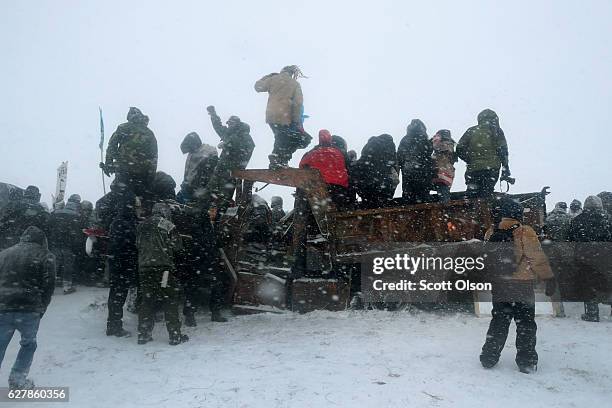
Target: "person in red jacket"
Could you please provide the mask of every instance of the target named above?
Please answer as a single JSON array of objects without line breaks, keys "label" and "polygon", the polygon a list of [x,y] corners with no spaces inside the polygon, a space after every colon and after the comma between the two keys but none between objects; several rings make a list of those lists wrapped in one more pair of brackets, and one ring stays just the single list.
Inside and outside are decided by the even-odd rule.
[{"label": "person in red jacket", "polygon": [[332,200],[337,207],[344,207],[350,205],[347,192],[349,185],[349,178],[345,156],[340,149],[332,145],[332,135],[328,130],[324,129],[319,131],[319,144],[304,155],[299,164],[299,168],[313,168],[318,170],[328,187]]}]

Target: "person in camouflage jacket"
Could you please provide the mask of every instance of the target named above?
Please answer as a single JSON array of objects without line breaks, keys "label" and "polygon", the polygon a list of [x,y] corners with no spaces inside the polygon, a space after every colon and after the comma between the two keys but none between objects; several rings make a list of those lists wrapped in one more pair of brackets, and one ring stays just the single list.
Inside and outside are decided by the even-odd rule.
[{"label": "person in camouflage jacket", "polygon": [[171,209],[164,203],[156,203],[153,207],[153,215],[149,217],[138,226],[137,231],[138,264],[139,274],[139,301],[138,344],[144,344],[152,340],[151,335],[155,320],[155,309],[157,302],[161,302],[165,315],[166,324],[171,345],[176,345],[188,340],[187,336],[181,334],[181,325],[179,317],[179,297],[180,287],[176,275],[176,271],[174,263],[174,252],[182,249],[182,241],[171,219]]},{"label": "person in camouflage jacket", "polygon": [[101,163],[101,167],[108,176],[115,174],[117,179],[128,186],[135,195],[142,197],[147,195],[149,187],[153,180],[157,168],[158,154],[157,141],[153,132],[148,128],[149,118],[137,108],[131,107],[127,115],[127,122],[120,125],[110,138],[107,149],[105,163]]},{"label": "person in camouflage jacket", "polygon": [[236,116],[231,116],[227,121],[225,127],[217,114],[214,105],[207,108],[214,129],[219,136],[221,140],[220,146],[222,150],[216,167],[212,177],[208,185],[208,190],[217,206],[219,214],[227,208],[233,196],[235,188],[236,180],[231,174],[232,169],[245,169],[252,155],[255,145],[250,134],[250,129],[249,125],[243,122]]}]

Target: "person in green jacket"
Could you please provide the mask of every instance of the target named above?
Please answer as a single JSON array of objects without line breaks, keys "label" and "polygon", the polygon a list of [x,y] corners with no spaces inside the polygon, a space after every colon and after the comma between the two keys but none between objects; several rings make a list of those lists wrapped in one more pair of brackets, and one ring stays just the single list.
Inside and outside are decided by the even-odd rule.
[{"label": "person in green jacket", "polygon": [[472,197],[487,197],[492,195],[502,167],[502,180],[509,178],[511,174],[508,163],[508,148],[504,133],[499,124],[498,116],[493,110],[485,109],[478,116],[478,125],[469,128],[460,139],[455,151],[459,158],[466,162],[467,166],[465,177],[467,188],[467,196]]},{"label": "person in green jacket", "polygon": [[255,145],[250,134],[250,126],[242,121],[236,116],[231,116],[227,121],[225,126],[217,114],[214,106],[208,106],[207,110],[210,116],[213,127],[220,138],[221,142],[219,146],[222,150],[217,165],[208,185],[208,191],[212,198],[216,203],[219,214],[227,208],[233,196],[236,184],[235,178],[231,176],[231,171],[235,169],[245,169],[252,155]]},{"label": "person in green jacket", "polygon": [[179,295],[180,289],[176,274],[174,262],[174,253],[182,249],[182,241],[171,219],[171,209],[167,204],[157,202],[153,207],[153,214],[139,225],[137,231],[138,264],[139,276],[139,293],[140,303],[138,325],[138,344],[145,344],[153,339],[151,335],[154,325],[155,307],[158,301],[162,301],[169,338],[169,345],[177,345],[189,340],[188,336],[181,333],[181,324],[179,318]]},{"label": "person in green jacket", "polygon": [[149,118],[137,108],[131,107],[127,115],[127,123],[120,124],[109,140],[105,162],[99,164],[107,176],[115,174],[117,180],[125,184],[137,196],[146,197],[156,173],[158,157],[158,148],[156,138],[152,131],[148,128]]}]

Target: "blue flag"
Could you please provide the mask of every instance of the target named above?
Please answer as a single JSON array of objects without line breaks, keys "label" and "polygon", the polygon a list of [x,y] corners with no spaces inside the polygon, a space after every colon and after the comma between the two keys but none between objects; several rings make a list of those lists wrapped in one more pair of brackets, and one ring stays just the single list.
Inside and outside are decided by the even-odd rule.
[{"label": "blue flag", "polygon": [[100,142],[99,146],[100,150],[103,150],[104,144],[104,124],[103,119],[102,110],[103,109],[99,108],[100,118]]}]

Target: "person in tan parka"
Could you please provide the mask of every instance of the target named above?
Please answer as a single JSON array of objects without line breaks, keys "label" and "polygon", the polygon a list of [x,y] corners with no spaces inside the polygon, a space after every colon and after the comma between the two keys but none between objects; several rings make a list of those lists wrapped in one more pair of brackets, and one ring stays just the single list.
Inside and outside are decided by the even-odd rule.
[{"label": "person in tan parka", "polygon": [[495,224],[485,235],[485,268],[488,278],[492,285],[492,300],[493,304],[492,317],[480,358],[481,364],[486,368],[491,368],[497,364],[506,341],[511,321],[515,321],[517,327],[516,348],[517,352],[515,360],[521,372],[530,373],[537,370],[538,356],[535,348],[537,328],[535,320],[535,303],[534,284],[538,281],[546,281],[546,294],[551,297],[554,292],[556,284],[553,273],[539,242],[537,234],[530,226],[522,224],[523,206],[509,197],[505,196],[500,199],[493,217]]},{"label": "person in tan parka", "polygon": [[304,76],[296,65],[284,67],[280,73],[272,73],[265,76],[256,82],[254,87],[257,92],[268,92],[269,96],[266,111],[266,121],[272,129],[275,139],[273,151],[269,156],[270,162],[270,169],[275,169],[287,167],[289,161],[296,150],[307,147],[312,138],[303,130],[303,97],[301,87],[297,79]]}]

